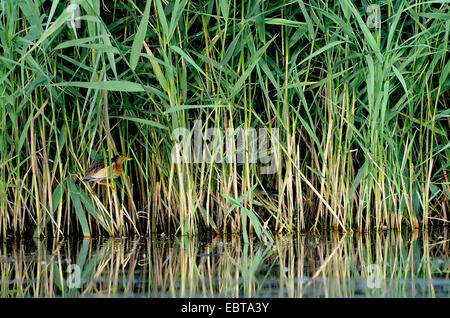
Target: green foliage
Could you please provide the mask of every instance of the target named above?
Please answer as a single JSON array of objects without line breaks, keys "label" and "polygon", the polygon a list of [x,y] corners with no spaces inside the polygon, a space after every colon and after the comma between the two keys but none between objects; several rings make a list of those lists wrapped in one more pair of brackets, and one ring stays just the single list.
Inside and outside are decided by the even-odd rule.
[{"label": "green foliage", "polygon": [[[450,151],[449,136],[449,7],[446,1],[407,1],[378,3],[381,15],[379,28],[368,26],[367,4],[348,1],[223,1],[115,1],[111,7],[98,0],[73,2],[80,7],[79,29],[66,24],[72,15],[64,1],[53,1],[51,7],[38,0],[21,2],[4,0],[0,9],[0,157],[0,232],[3,237],[9,232],[59,236],[80,233],[87,235],[111,235],[148,234],[155,231],[191,234],[201,231],[255,233],[262,239],[276,232],[289,232],[321,227],[339,229],[343,231],[426,226],[448,221],[450,183],[448,177]],[[280,129],[279,139],[272,149],[278,150],[277,174],[260,174],[261,163],[254,163],[246,156],[244,162],[214,162],[184,163],[171,160],[175,142],[170,136],[178,127],[193,131],[196,119],[202,122],[202,129],[251,128]],[[92,161],[100,157],[109,158],[118,153],[134,158],[126,164],[120,190],[109,184],[83,184],[81,178]],[[269,196],[265,189],[276,189],[277,196]],[[262,205],[253,205],[258,196]]]}]

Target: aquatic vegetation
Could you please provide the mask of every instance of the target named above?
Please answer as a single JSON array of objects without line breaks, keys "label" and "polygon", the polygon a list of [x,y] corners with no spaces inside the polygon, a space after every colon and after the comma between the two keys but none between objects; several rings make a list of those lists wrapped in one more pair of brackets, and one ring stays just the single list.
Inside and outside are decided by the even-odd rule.
[{"label": "aquatic vegetation", "polygon": [[[243,233],[247,241],[253,234],[270,243],[274,233],[302,232],[311,229],[336,229],[343,232],[427,227],[448,224],[450,187],[449,178],[449,51],[450,9],[446,1],[405,1],[383,2],[374,5],[351,1],[182,1],[113,1],[111,6],[99,0],[66,2],[18,1],[0,1],[0,134],[0,238],[13,233],[53,237],[150,234],[154,232],[193,234],[200,232]],[[119,154],[132,158],[113,187],[81,182],[91,162]],[[261,168],[270,163],[277,165],[271,174]],[[219,160],[226,153],[231,160]]]}]

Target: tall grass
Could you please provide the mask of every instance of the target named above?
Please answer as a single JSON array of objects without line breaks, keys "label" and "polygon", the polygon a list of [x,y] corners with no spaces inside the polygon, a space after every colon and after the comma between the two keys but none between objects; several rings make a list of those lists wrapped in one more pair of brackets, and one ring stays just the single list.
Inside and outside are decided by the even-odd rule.
[{"label": "tall grass", "polygon": [[[22,1],[2,0],[0,15],[0,154],[0,231],[3,238],[10,232],[59,237],[75,234],[115,236],[159,232],[191,234],[201,231],[255,233],[262,239],[271,239],[271,233],[333,228],[343,231],[356,230],[418,228],[448,222],[450,186],[448,176],[450,150],[449,135],[449,7],[446,1],[379,1],[380,27],[368,27],[368,2],[336,1],[172,1],[117,1],[105,3],[97,0],[72,1],[80,7],[81,18],[68,26],[68,3],[60,1]],[[264,128],[271,132],[279,128],[277,142],[271,149],[277,151],[277,174],[260,174],[260,167],[246,154],[243,162],[206,160],[206,155],[196,163],[171,160],[176,141],[171,135],[178,127],[193,131],[196,122],[206,128]],[[92,185],[81,182],[81,177],[91,162],[102,157],[110,158],[119,152],[135,159],[126,165],[124,176],[112,183]],[[269,195],[267,189],[276,189],[278,196]],[[212,147],[213,155],[222,151],[220,147]],[[250,140],[246,136],[244,144],[248,150]],[[255,205],[255,197],[264,205]]]}]

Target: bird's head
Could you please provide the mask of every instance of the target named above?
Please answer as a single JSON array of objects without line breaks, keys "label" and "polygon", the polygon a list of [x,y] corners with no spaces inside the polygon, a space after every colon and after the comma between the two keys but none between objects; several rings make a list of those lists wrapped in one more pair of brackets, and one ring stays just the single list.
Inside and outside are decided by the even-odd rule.
[{"label": "bird's head", "polygon": [[118,155],[113,158],[113,161],[118,165],[122,164],[124,161],[133,160],[132,158],[126,157],[122,155]]}]

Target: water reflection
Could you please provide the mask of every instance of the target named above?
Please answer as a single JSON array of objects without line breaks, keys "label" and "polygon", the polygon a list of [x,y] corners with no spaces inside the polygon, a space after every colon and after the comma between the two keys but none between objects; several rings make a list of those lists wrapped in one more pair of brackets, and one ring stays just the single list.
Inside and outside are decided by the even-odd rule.
[{"label": "water reflection", "polygon": [[347,235],[280,237],[271,245],[254,242],[243,244],[240,237],[199,239],[183,237],[169,238],[155,237],[151,239],[120,239],[69,241],[9,241],[0,243],[0,297],[96,297],[328,297],[448,297],[450,288],[448,254],[448,236],[446,228],[437,233],[416,232],[412,234],[384,233],[363,236]]}]

